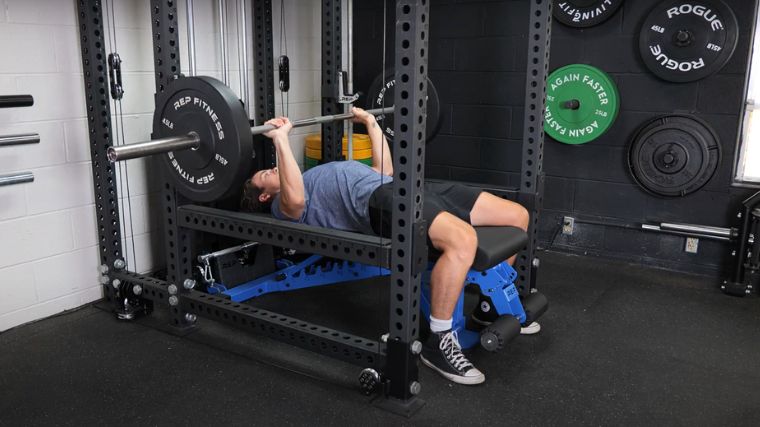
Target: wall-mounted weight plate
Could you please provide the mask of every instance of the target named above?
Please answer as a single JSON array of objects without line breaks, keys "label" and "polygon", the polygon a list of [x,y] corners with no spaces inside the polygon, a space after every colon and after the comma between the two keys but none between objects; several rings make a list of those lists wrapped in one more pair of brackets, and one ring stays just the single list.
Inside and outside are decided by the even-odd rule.
[{"label": "wall-mounted weight plate", "polygon": [[[373,109],[387,107],[395,105],[395,70],[391,69],[386,71],[385,76],[385,82],[382,74],[377,76],[370,87],[367,97],[367,109]],[[428,77],[427,84],[427,111],[426,134],[426,142],[430,142],[439,132],[441,123],[441,112],[440,101],[437,90],[431,80]],[[376,119],[387,139],[389,143],[392,143],[394,138],[394,114],[388,115],[377,115]]]},{"label": "wall-mounted weight plate", "polygon": [[549,77],[547,81],[547,93],[545,122],[544,127],[547,134],[557,141],[568,144],[582,144],[590,142],[600,137],[612,126],[618,115],[620,104],[618,92],[614,81],[605,73],[597,68],[582,64],[573,64],[555,70]]},{"label": "wall-mounted weight plate", "polygon": [[722,69],[732,57],[738,42],[738,21],[733,11],[722,0],[675,0],[664,2],[653,9],[642,26],[639,45],[643,61],[654,74],[667,81],[683,83],[696,81],[712,75]]},{"label": "wall-mounted weight plate", "polygon": [[720,162],[721,154],[720,142],[716,133],[704,122],[692,116],[677,115],[659,117],[646,123],[634,134],[629,151],[628,162],[633,177],[642,188],[656,195],[667,197],[682,197],[698,190],[708,183],[716,171]]},{"label": "wall-mounted weight plate", "polygon": [[609,19],[620,7],[623,3],[623,0],[554,0],[553,11],[553,16],[560,22],[568,26],[579,28],[585,28],[594,26],[602,23]]},{"label": "wall-mounted weight plate", "polygon": [[195,131],[202,141],[197,149],[171,152],[161,156],[167,177],[182,195],[196,202],[209,202],[233,195],[240,189],[252,166],[253,147],[249,119],[239,98],[224,83],[209,77],[185,77],[173,81],[157,99],[153,125],[153,138],[183,136]]}]

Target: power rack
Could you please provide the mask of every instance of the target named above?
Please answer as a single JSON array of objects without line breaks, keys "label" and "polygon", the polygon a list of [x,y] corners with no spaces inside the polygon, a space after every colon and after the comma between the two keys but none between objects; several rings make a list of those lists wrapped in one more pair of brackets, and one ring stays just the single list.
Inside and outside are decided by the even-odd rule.
[{"label": "power rack", "polygon": [[[425,153],[424,134],[427,91],[429,0],[396,0],[395,64],[397,91],[407,91],[410,97],[397,97],[395,123],[393,223],[392,240],[277,221],[268,216],[241,213],[210,206],[191,205],[168,183],[163,188],[164,233],[167,267],[166,281],[127,271],[122,252],[115,168],[108,162],[104,151],[113,144],[107,84],[108,79],[101,0],[78,0],[78,13],[88,115],[104,295],[121,318],[129,319],[139,312],[150,313],[155,303],[169,307],[173,326],[179,331],[192,329],[198,316],[209,318],[363,367],[375,368],[384,372],[383,392],[376,403],[389,410],[409,416],[424,403],[419,396],[417,357],[412,348],[418,338],[420,283],[427,258],[422,211]],[[390,270],[390,335],[387,344],[334,330],[193,289],[192,261],[197,240],[204,235],[227,236],[382,267]],[[538,217],[542,202],[543,115],[551,30],[551,2],[546,0],[530,0],[523,154],[520,189],[502,191],[501,196],[520,201],[532,213],[528,242],[515,266],[520,277],[520,293],[526,295],[534,288],[538,262],[535,256]],[[253,13],[255,92],[254,122],[259,124],[274,115],[272,0],[251,0]],[[151,0],[150,9],[157,94],[181,74],[176,0]],[[341,59],[341,0],[322,0],[322,33],[323,41],[322,86],[323,114],[339,113],[337,72]],[[323,153],[327,161],[340,159],[342,128],[336,123],[323,125]],[[254,140],[257,168],[274,166],[274,152],[261,136]]]}]

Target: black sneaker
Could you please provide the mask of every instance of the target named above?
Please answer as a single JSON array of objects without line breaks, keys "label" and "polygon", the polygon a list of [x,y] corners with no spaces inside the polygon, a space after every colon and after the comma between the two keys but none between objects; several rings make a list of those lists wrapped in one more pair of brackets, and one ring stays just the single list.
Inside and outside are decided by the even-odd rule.
[{"label": "black sneaker", "polygon": [[456,383],[468,385],[479,384],[485,382],[485,375],[472,365],[462,352],[456,332],[449,330],[448,331],[431,333],[424,345],[420,357],[423,363],[436,371],[446,378]]}]

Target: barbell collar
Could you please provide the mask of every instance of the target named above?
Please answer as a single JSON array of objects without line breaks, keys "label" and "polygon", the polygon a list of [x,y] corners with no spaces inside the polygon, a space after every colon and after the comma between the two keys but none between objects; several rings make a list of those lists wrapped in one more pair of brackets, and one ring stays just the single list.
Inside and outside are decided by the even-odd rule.
[{"label": "barbell collar", "polygon": [[7,146],[21,145],[32,144],[36,144],[40,143],[40,138],[39,134],[35,133],[28,134],[20,134],[0,136],[0,147]]},{"label": "barbell collar", "polygon": [[193,149],[197,149],[200,145],[200,137],[196,132],[191,132],[186,135],[182,136],[169,137],[132,144],[128,144],[120,146],[113,146],[108,148],[107,153],[107,157],[111,163],[138,158],[180,150]]}]

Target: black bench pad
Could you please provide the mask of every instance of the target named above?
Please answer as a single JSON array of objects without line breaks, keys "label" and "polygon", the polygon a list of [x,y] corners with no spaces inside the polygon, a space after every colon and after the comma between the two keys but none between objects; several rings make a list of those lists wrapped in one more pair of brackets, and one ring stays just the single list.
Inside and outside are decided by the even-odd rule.
[{"label": "black bench pad", "polygon": [[510,257],[516,254],[525,247],[528,241],[528,237],[527,233],[520,229],[515,227],[475,227],[478,238],[478,247],[472,268],[478,271],[484,271],[504,261]]},{"label": "black bench pad", "polygon": [[[528,241],[528,235],[522,230],[516,227],[498,226],[492,227],[474,227],[476,231],[478,239],[478,246],[474,262],[471,268],[477,271],[484,271],[506,260],[516,254],[526,246]],[[436,259],[442,254],[433,247],[428,247],[429,257],[432,261]]]}]

